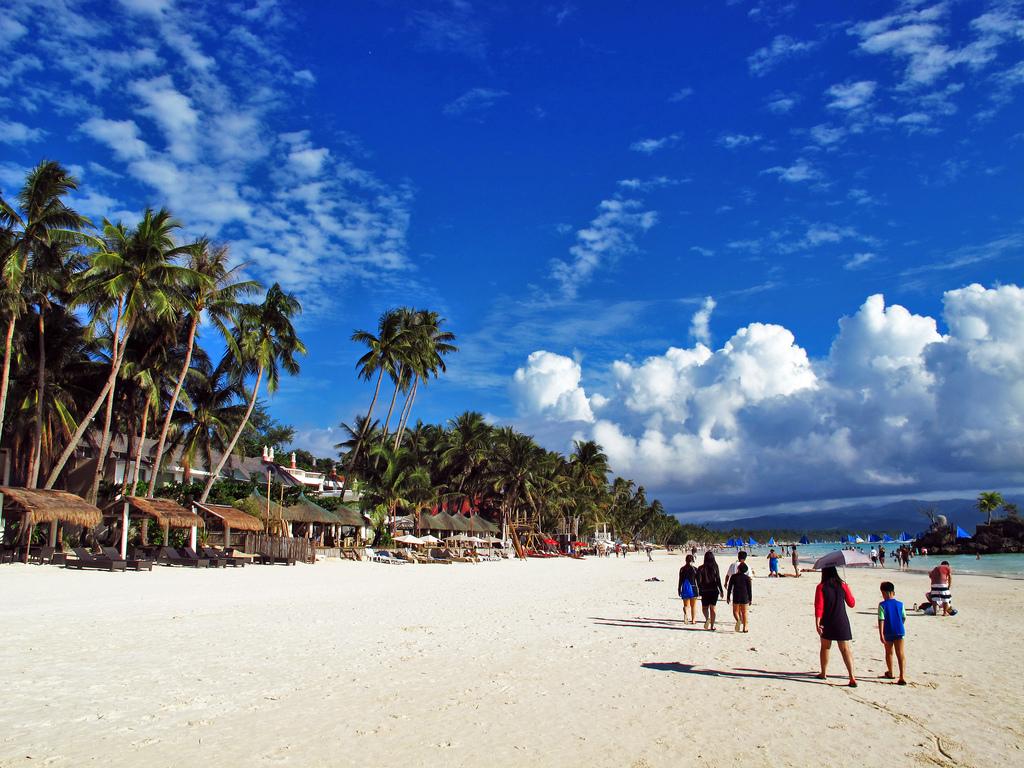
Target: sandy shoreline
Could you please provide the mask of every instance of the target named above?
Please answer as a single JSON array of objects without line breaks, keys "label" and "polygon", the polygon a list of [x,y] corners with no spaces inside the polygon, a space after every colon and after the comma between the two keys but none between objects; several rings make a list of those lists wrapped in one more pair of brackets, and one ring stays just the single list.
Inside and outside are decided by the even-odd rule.
[{"label": "sandy shoreline", "polygon": [[[114,574],[20,565],[0,567],[0,622],[5,640],[0,652],[0,765],[173,765],[211,759],[222,765],[280,764],[285,765],[737,765],[770,759],[773,765],[855,765],[896,761],[932,765],[1017,765],[1024,747],[1020,581],[964,575],[955,581],[958,618],[911,617],[909,623],[910,688],[899,688],[878,679],[884,669],[873,618],[880,572],[848,571],[858,603],[853,619],[860,688],[842,688],[841,662],[835,653],[828,685],[812,679],[818,654],[810,608],[815,579],[755,579],[751,634],[734,634],[727,619],[715,634],[681,624],[681,603],[673,597],[679,557],[661,554],[652,565],[645,558],[529,561],[444,566],[398,566],[330,561],[311,566],[250,568],[212,572],[158,568],[151,574]],[[923,575],[886,571],[907,604],[918,601],[926,586]]]}]

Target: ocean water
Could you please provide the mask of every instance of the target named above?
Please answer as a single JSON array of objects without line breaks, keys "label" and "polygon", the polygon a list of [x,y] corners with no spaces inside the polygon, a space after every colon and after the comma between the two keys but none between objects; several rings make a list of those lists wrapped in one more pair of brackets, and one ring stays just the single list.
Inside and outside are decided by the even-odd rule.
[{"label": "ocean water", "polygon": [[[928,572],[944,560],[948,561],[954,573],[985,575],[1024,579],[1024,554],[1000,554],[998,555],[982,555],[979,560],[973,555],[933,555],[912,557],[910,564],[911,571]],[[810,544],[798,546],[802,568],[810,565],[818,558],[842,547],[837,544]],[[763,546],[752,548],[744,548],[755,563],[755,570],[767,572],[767,555],[770,548]],[[787,568],[792,571],[788,551],[780,562],[780,569],[785,572]],[[887,556],[885,570],[898,570],[892,558]],[[870,547],[857,545],[865,554],[869,553]],[[885,546],[887,553],[893,551],[889,546]],[[735,553],[735,547],[724,552]]]}]

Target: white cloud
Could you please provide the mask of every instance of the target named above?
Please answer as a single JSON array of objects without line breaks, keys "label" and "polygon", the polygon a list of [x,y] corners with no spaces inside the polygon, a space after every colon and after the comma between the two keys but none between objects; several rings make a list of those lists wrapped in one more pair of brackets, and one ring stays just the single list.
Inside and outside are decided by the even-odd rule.
[{"label": "white cloud", "polygon": [[0,120],[0,143],[16,144],[29,143],[37,141],[45,134],[42,130],[36,128],[32,128],[20,122]]},{"label": "white cloud", "polygon": [[863,108],[871,99],[877,87],[877,82],[867,80],[833,85],[827,89],[826,94],[831,100],[828,104],[828,108],[851,111]]},{"label": "white cloud", "polygon": [[580,364],[571,358],[542,350],[530,353],[525,366],[515,370],[512,385],[513,395],[521,412],[528,415],[537,415],[561,421],[576,422],[593,422],[594,415],[584,389],[580,385],[582,373]]},{"label": "white cloud", "polygon": [[704,298],[700,308],[694,314],[691,320],[690,331],[690,336],[696,341],[706,345],[711,344],[710,324],[710,320],[712,313],[716,306],[716,301],[709,296]]},{"label": "white cloud", "polygon": [[633,178],[617,180],[617,184],[619,187],[633,191],[646,192],[656,189],[678,185],[690,180],[688,179],[675,179],[664,176],[658,176],[645,179]]},{"label": "white cloud", "polygon": [[747,60],[750,73],[759,76],[763,76],[784,61],[807,54],[816,47],[817,43],[810,41],[799,41],[787,35],[777,35],[768,46],[759,49],[749,56]]},{"label": "white cloud", "polygon": [[0,17],[0,45],[7,45],[24,36],[28,32],[27,28],[17,20],[9,17]]},{"label": "white cloud", "polygon": [[127,89],[142,102],[143,106],[136,111],[153,120],[164,134],[170,153],[179,159],[190,160],[194,159],[197,146],[195,132],[199,124],[199,115],[192,105],[190,98],[175,88],[169,75],[165,75],[147,80],[137,80],[130,83]]},{"label": "white cloud", "polygon": [[158,16],[166,10],[172,5],[172,0],[118,0],[126,9],[137,13]]},{"label": "white cloud", "polygon": [[[990,288],[972,285],[945,293],[943,314],[949,334],[940,333],[937,321],[871,295],[853,315],[842,318],[827,357],[812,362],[785,327],[753,323],[739,330],[717,351],[699,342],[691,349],[671,348],[640,363],[615,361],[600,414],[581,434],[579,421],[558,426],[557,407],[534,409],[549,420],[547,433],[561,442],[576,434],[597,440],[606,450],[614,473],[630,477],[679,509],[726,508],[780,502],[1017,485],[1024,456],[1024,344],[1024,290],[1014,285]],[[562,357],[569,374],[550,392],[576,392],[584,372]]]},{"label": "white cloud", "polygon": [[877,260],[877,254],[870,252],[861,252],[852,255],[844,261],[843,265],[844,269],[853,271],[862,268],[871,262]]},{"label": "white cloud", "polygon": [[657,212],[643,210],[642,204],[636,200],[607,199],[601,202],[598,207],[599,213],[588,226],[576,232],[576,243],[569,249],[571,260],[555,260],[552,266],[552,277],[558,282],[564,297],[574,297],[581,285],[589,280],[595,271],[612,263],[623,256],[637,252],[636,236],[654,226],[657,221]]},{"label": "white cloud", "polygon": [[675,103],[683,101],[689,98],[695,92],[693,88],[689,87],[685,87],[676,91],[668,97],[668,101],[671,103]]},{"label": "white cloud", "polygon": [[291,166],[302,176],[313,176],[319,174],[328,158],[330,153],[327,148],[315,148],[310,147],[291,150],[288,159]]},{"label": "white cloud", "polygon": [[767,109],[774,114],[780,115],[789,113],[798,102],[799,98],[794,94],[775,93],[770,97],[766,104]]},{"label": "white cloud", "polygon": [[734,149],[746,146],[760,142],[763,137],[759,134],[748,134],[736,133],[734,134],[724,134],[719,137],[718,143],[728,149]]},{"label": "white cloud", "polygon": [[846,135],[846,128],[823,124],[819,124],[810,129],[811,138],[820,146],[827,147],[838,144]]},{"label": "white cloud", "polygon": [[660,150],[675,145],[681,138],[679,133],[674,133],[660,138],[647,138],[636,141],[630,145],[630,150],[650,155]]},{"label": "white cloud", "polygon": [[467,91],[443,107],[443,113],[449,117],[458,117],[468,115],[478,115],[490,109],[501,99],[509,95],[507,91],[489,88],[477,87]]},{"label": "white cloud", "polygon": [[132,120],[114,120],[94,117],[87,120],[81,126],[81,130],[91,137],[108,146],[117,158],[123,161],[140,159],[146,156],[149,150],[148,145],[139,138],[138,125]]},{"label": "white cloud", "polygon": [[823,178],[822,173],[808,161],[802,158],[795,161],[791,166],[775,166],[767,169],[762,173],[777,175],[780,180],[792,183],[796,183],[812,181],[817,181]]}]

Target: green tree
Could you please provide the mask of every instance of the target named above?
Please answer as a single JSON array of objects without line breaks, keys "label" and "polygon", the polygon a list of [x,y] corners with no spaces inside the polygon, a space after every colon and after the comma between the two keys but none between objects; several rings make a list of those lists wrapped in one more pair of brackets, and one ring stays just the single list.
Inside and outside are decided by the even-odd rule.
[{"label": "green tree", "polygon": [[264,375],[266,375],[268,392],[272,393],[278,389],[281,369],[292,375],[298,374],[300,367],[295,357],[306,353],[305,347],[295,332],[292,321],[301,311],[300,303],[276,283],[268,290],[263,302],[259,304],[244,304],[240,306],[230,344],[230,354],[239,377],[249,374],[256,374],[251,396],[241,423],[207,482],[200,500],[204,503],[246,425],[255,405]]},{"label": "green tree", "polygon": [[204,279],[197,281],[185,294],[188,323],[185,358],[176,379],[157,442],[153,462],[153,471],[147,491],[149,497],[153,496],[161,466],[166,440],[174,417],[179,395],[189,373],[199,323],[204,314],[222,334],[226,339],[229,335],[227,323],[238,310],[240,298],[255,292],[259,286],[256,281],[239,279],[239,272],[244,266],[229,267],[229,252],[226,246],[213,247],[208,240],[202,239],[188,248],[188,267],[197,275],[201,275]]},{"label": "green tree", "polygon": [[[141,318],[160,319],[172,316],[183,304],[182,290],[203,278],[173,260],[182,252],[174,243],[172,234],[180,225],[164,208],[157,212],[147,209],[138,225],[130,231],[120,224],[115,225],[104,219],[103,235],[104,247],[92,255],[91,265],[85,274],[77,294],[77,303],[89,306],[95,323],[99,318],[109,317],[111,330],[111,364],[107,380],[93,404],[82,419],[47,479],[45,488],[52,488],[91,422],[106,401],[107,407],[99,454],[105,455],[108,447],[116,381],[123,361],[128,339]],[[89,497],[92,502],[96,500],[98,482],[94,481]]]},{"label": "green tree", "polygon": [[1001,507],[1005,503],[1004,499],[1000,493],[995,491],[989,491],[980,493],[977,499],[976,506],[980,512],[987,515],[986,523],[991,525],[993,513]]}]

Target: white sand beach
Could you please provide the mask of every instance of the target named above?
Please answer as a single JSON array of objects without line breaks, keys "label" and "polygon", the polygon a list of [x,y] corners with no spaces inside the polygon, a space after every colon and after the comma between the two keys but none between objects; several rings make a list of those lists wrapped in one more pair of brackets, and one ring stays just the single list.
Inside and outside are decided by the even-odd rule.
[{"label": "white sand beach", "polygon": [[[627,559],[549,560],[433,566],[324,561],[314,566],[258,567],[212,572],[158,567],[151,573],[73,572],[52,567],[13,565],[0,568],[0,691],[0,765],[9,766],[317,765],[458,766],[494,765],[697,766],[1018,765],[1024,756],[1024,687],[1020,680],[1023,581],[958,576],[954,593],[957,618],[909,617],[909,688],[879,679],[884,667],[873,614],[883,573],[861,569],[847,574],[859,604],[852,614],[860,687],[848,690],[835,650],[828,684],[813,679],[818,653],[811,606],[816,574],[770,581],[758,566],[750,634],[735,634],[727,617],[715,633],[681,624],[681,603],[674,596],[679,556],[660,553],[652,565],[640,554]],[[886,571],[907,605],[922,599],[927,577]]]}]

